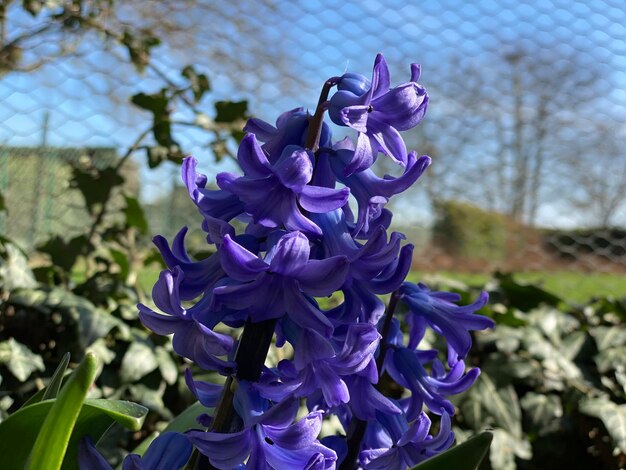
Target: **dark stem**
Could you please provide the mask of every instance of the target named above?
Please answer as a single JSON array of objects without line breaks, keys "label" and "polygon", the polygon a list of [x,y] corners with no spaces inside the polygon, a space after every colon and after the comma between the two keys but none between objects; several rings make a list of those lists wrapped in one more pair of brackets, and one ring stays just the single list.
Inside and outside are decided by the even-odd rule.
[{"label": "dark stem", "polygon": [[323,122],[323,117],[326,110],[326,104],[328,100],[328,96],[331,88],[337,84],[339,77],[332,77],[325,82],[320,94],[315,113],[312,117],[309,118],[309,126],[305,143],[305,147],[313,152],[317,151],[319,144]]},{"label": "dark stem", "polygon": [[[234,409],[233,402],[238,380],[244,380],[255,382],[259,380],[266,357],[273,337],[276,319],[272,319],[254,323],[249,318],[243,329],[235,355],[234,359],[237,369],[235,374],[227,378],[209,431],[223,433],[234,433],[242,430],[243,422]],[[205,455],[194,453],[195,460],[193,464],[195,469],[214,469]]]},{"label": "dark stem", "polygon": [[[244,423],[234,410],[233,401],[237,384],[236,380],[258,381],[270,346],[277,319],[272,319],[256,323],[252,323],[249,319],[245,325],[235,355],[235,361],[237,369],[235,376],[229,376],[226,381],[210,430],[214,432],[231,433],[240,431]],[[334,76],[325,82],[321,92],[315,114],[309,118],[309,127],[307,133],[305,147],[313,152],[318,149],[323,123],[323,118],[330,89],[335,86],[339,78]],[[207,457],[194,451],[192,458],[186,468],[205,469],[214,469]]]},{"label": "dark stem", "polygon": [[[255,323],[248,320],[243,330],[235,355],[235,361],[237,368],[235,376],[236,380],[258,381],[261,375],[263,365],[269,349],[275,328],[276,318]],[[228,433],[240,431],[243,424],[235,412],[233,405],[233,401],[236,385],[233,376],[228,376],[211,427],[211,431]]]},{"label": "dark stem", "polygon": [[[339,470],[354,470],[361,445],[367,426],[367,422],[353,417],[348,430],[348,439],[347,444],[348,450],[345,458],[339,468]],[[391,296],[384,315],[384,321],[380,333],[382,337],[380,344],[379,355],[376,362],[378,371],[379,379],[377,390],[380,384],[382,367],[385,355],[388,348],[387,341],[393,317],[399,298],[398,291],[394,291]]]}]

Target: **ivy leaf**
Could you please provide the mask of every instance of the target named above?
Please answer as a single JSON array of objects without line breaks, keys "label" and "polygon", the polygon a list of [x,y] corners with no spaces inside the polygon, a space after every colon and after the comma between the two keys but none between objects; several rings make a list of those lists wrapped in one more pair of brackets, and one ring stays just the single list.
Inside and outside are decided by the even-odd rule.
[{"label": "ivy leaf", "polygon": [[526,312],[538,307],[542,304],[554,306],[561,302],[560,298],[534,285],[519,283],[513,279],[511,274],[496,273],[495,277],[499,282],[499,286],[508,300],[509,298],[509,303],[519,309]]},{"label": "ivy leaf", "polygon": [[158,346],[155,351],[159,369],[163,378],[167,384],[172,385],[175,383],[178,378],[178,368],[170,353],[166,349],[162,347]]},{"label": "ivy leaf", "polygon": [[538,430],[540,435],[549,432],[559,429],[560,419],[563,415],[563,410],[559,396],[551,394],[547,395],[533,392],[528,392],[521,400],[522,409],[525,411],[525,415],[533,426]]},{"label": "ivy leaf", "polygon": [[148,224],[144,212],[137,199],[129,196],[125,196],[126,203],[126,207],[124,211],[126,219],[126,225],[129,227],[134,227],[138,229],[141,234],[146,234],[148,230]]},{"label": "ivy leaf", "polygon": [[130,269],[130,265],[127,257],[124,253],[119,250],[111,248],[110,251],[111,256],[120,269],[120,273],[119,274],[122,279],[127,279]]},{"label": "ivy leaf", "polygon": [[141,29],[137,35],[136,31],[132,33],[128,30],[124,31],[122,38],[122,44],[127,48],[131,60],[139,72],[143,72],[148,63],[149,65],[151,49],[161,43],[160,39],[152,35],[150,31],[146,29]]},{"label": "ivy leaf", "polygon": [[85,235],[81,235],[66,241],[58,235],[48,240],[37,248],[40,252],[48,254],[50,256],[52,264],[61,268],[66,272],[71,271],[79,256],[89,251],[91,247]]},{"label": "ivy leaf", "polygon": [[151,94],[139,93],[131,97],[131,102],[137,106],[153,114],[153,126],[152,130],[155,141],[161,146],[166,148],[169,156],[170,149],[179,147],[173,138],[171,132],[169,101],[167,94],[167,89],[163,88],[157,93]]},{"label": "ivy leaf", "polygon": [[70,183],[71,187],[79,189],[85,200],[89,212],[93,214],[96,206],[106,203],[110,197],[111,192],[113,188],[124,183],[124,178],[115,167],[106,167],[106,168],[86,171],[80,168],[74,168],[72,178]]},{"label": "ivy leaf", "polygon": [[126,352],[122,360],[120,374],[122,381],[127,382],[136,382],[143,377],[157,368],[159,364],[153,348],[143,342],[136,341],[132,343]]},{"label": "ivy leaf", "polygon": [[169,152],[167,148],[162,146],[152,146],[146,148],[148,163],[149,168],[153,169],[160,165],[164,161],[168,159]]},{"label": "ivy leaf", "polygon": [[28,265],[27,258],[20,249],[11,243],[5,243],[4,248],[4,257],[0,257],[0,279],[5,289],[9,291],[20,288],[32,288],[37,286],[33,271]]},{"label": "ivy leaf", "polygon": [[219,101],[215,103],[216,113],[217,111],[215,122],[228,123],[234,122],[238,120],[246,118],[247,106],[247,101]]},{"label": "ivy leaf", "polygon": [[210,83],[207,76],[204,74],[200,74],[192,67],[194,66],[189,65],[182,70],[183,77],[187,78],[190,83],[190,88],[194,96],[194,99],[197,104],[201,100],[204,93],[210,90]]},{"label": "ivy leaf", "polygon": [[155,114],[160,116],[163,115],[168,114],[168,107],[169,101],[166,94],[166,89],[164,88],[157,93],[153,94],[146,94],[142,92],[134,95],[131,98],[131,102],[137,106],[145,110],[150,111]]},{"label": "ivy leaf", "polygon": [[6,366],[13,375],[21,382],[26,381],[35,370],[44,371],[45,369],[42,357],[30,351],[27,346],[18,342],[13,338],[7,340],[0,343],[0,363],[6,364]]},{"label": "ivy leaf", "polygon": [[619,405],[605,398],[595,398],[591,399],[585,399],[580,402],[579,408],[580,412],[600,419],[603,423],[612,439],[615,445],[622,453],[626,453],[626,404]]},{"label": "ivy leaf", "polygon": [[493,432],[494,436],[492,445],[490,448],[490,462],[493,469],[498,470],[515,470],[517,466],[515,461],[516,457],[529,461],[532,457],[532,448],[530,442],[524,439],[517,437],[502,429],[495,429]]}]

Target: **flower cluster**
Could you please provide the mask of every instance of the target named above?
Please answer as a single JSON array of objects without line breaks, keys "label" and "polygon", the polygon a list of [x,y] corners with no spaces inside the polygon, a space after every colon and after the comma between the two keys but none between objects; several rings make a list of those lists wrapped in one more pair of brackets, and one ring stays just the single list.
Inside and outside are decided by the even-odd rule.
[{"label": "flower cluster", "polygon": [[[200,417],[198,429],[154,442],[165,459],[181,463],[168,455],[167,445],[182,449],[177,456],[188,457],[191,444],[216,468],[293,469],[375,468],[404,469],[444,450],[452,444],[451,417],[456,410],[447,397],[467,390],[478,377],[479,369],[466,370],[465,359],[471,347],[470,331],[494,326],[488,318],[475,314],[487,301],[486,293],[469,306],[458,306],[458,296],[405,282],[411,263],[413,247],[401,233],[389,231],[392,214],[385,206],[392,197],[412,186],[430,164],[430,158],[408,151],[400,133],[414,127],[423,119],[429,100],[425,89],[417,83],[420,68],[413,64],[409,81],[393,88],[383,55],[377,55],[371,79],[350,72],[327,80],[315,117],[298,108],[281,114],[274,125],[254,118],[248,122],[237,155],[242,174],[220,173],[212,190],[191,156],[183,160],[182,179],[202,218],[202,227],[217,253],[197,262],[186,253],[184,227],[170,244],[158,235],[154,240],[167,266],[153,288],[153,300],[159,312],[139,304],[139,316],[144,325],[159,335],[173,335],[173,350],[205,370],[215,371],[229,378],[225,389],[186,377],[189,388],[204,405],[217,408],[215,418]],[[378,177],[371,167],[381,153],[403,167],[401,175]],[[271,368],[263,365],[272,336],[277,348],[289,343],[294,353]],[[354,129],[358,133],[355,143],[347,138],[334,143],[329,126],[322,119],[325,110],[334,124]],[[419,349],[427,327],[446,340],[444,358],[435,349]],[[345,430],[342,434],[319,437],[323,418],[335,414]],[[399,399],[386,398],[382,375],[408,391]],[[215,330],[220,323],[232,328],[245,327],[239,340]],[[334,294],[342,300],[335,308],[324,309],[317,301]],[[158,450],[150,450],[136,468],[154,468],[146,463]],[[86,444],[82,462],[96,459],[93,449]],[[431,418],[440,419],[437,435],[430,434]],[[393,313],[399,302],[408,307],[400,318]],[[238,234],[231,222],[236,219],[246,227]],[[295,420],[302,402],[308,411]],[[335,85],[338,90],[328,99],[328,90]],[[387,308],[380,297],[391,295]]]}]

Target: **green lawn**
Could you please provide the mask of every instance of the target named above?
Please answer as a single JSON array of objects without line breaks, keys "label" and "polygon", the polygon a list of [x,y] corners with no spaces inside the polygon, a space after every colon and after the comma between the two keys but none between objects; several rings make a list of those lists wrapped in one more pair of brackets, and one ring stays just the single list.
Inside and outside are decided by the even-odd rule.
[{"label": "green lawn", "polygon": [[[626,297],[626,276],[622,275],[603,273],[579,273],[566,271],[554,272],[522,272],[513,274],[516,280],[535,284],[569,302],[583,303],[594,297],[612,296],[619,297]],[[422,280],[427,283],[438,278],[446,278],[460,281],[471,286],[484,286],[492,277],[484,274],[441,272],[428,273],[415,271],[409,274],[409,280],[415,282]]]}]

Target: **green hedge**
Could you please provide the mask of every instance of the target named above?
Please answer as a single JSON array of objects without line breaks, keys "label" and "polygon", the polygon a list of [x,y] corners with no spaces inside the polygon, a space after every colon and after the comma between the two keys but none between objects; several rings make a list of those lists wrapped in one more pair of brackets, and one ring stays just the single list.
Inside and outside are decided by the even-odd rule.
[{"label": "green hedge", "polygon": [[498,261],[504,258],[506,247],[506,226],[504,217],[499,214],[486,211],[467,203],[450,200],[435,202],[434,207],[436,220],[433,229],[433,242],[450,253],[469,258],[482,259],[490,261]]}]

